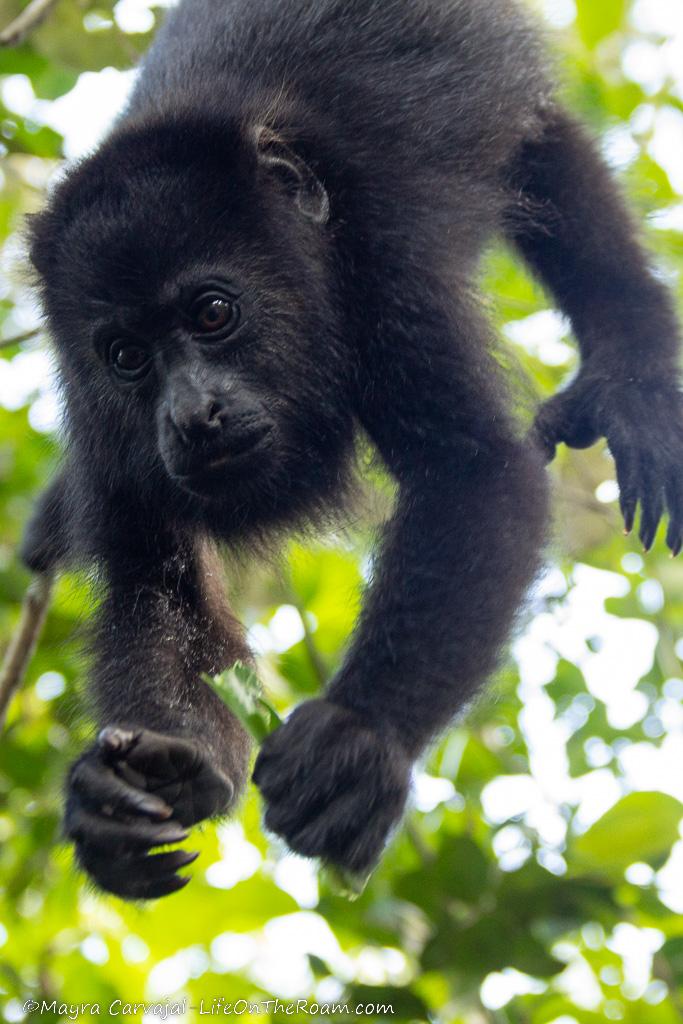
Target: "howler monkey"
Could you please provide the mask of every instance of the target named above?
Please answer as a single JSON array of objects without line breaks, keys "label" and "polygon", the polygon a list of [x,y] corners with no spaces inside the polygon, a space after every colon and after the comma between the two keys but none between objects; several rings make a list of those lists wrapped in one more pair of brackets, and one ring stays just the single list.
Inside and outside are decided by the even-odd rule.
[{"label": "howler monkey", "polygon": [[[65,395],[68,444],[63,469],[41,500],[24,544],[24,559],[36,571],[73,561],[97,566],[106,589],[95,627],[92,687],[100,736],[69,772],[65,823],[82,866],[102,888],[129,898],[155,898],[183,887],[191,853],[149,851],[184,839],[192,823],[229,810],[245,781],[249,750],[245,733],[200,678],[250,655],[222,595],[215,542],[243,545],[258,536],[317,520],[339,503],[359,428],[371,440],[399,488],[349,651],[322,698],[303,704],[263,746],[253,774],[266,802],[265,823],[296,851],[360,871],[372,866],[405,806],[412,763],[489,675],[539,562],[547,511],[544,463],[560,442],[582,448],[605,436],[615,460],[627,529],[641,504],[640,536],[649,548],[664,510],[669,512],[668,545],[677,554],[683,543],[682,422],[673,303],[652,271],[619,195],[592,141],[554,97],[535,30],[513,0],[185,0],[166,19],[147,56],[128,106],[96,153],[71,168],[31,227],[31,246]],[[495,232],[505,232],[571,320],[583,358],[573,384],[540,409],[533,438],[522,442],[510,419],[475,285],[480,254]]]}]

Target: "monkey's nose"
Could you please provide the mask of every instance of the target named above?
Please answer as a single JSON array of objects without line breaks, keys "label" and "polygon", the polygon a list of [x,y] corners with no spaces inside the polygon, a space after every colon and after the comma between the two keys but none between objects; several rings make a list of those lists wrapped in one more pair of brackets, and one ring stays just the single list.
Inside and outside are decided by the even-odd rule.
[{"label": "monkey's nose", "polygon": [[226,403],[216,396],[204,396],[200,399],[174,401],[169,407],[169,417],[176,431],[182,440],[187,443],[203,439],[208,435],[214,435],[221,430],[226,412]]}]

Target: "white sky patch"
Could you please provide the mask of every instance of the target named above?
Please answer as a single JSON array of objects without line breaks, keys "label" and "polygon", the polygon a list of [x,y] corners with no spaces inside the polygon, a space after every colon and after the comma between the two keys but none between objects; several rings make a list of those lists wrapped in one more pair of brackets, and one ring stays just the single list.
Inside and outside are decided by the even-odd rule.
[{"label": "white sky patch", "polygon": [[652,40],[637,42],[626,48],[624,55],[624,69],[627,75],[640,83],[649,92],[654,93],[666,79],[675,83],[674,92],[683,99],[683,8],[678,0],[637,0],[632,11],[632,20],[637,30],[652,34]]},{"label": "white sky patch", "polygon": [[555,28],[565,28],[571,25],[576,18],[577,10],[574,0],[543,0],[542,5],[542,13],[546,20]]},{"label": "white sky patch", "polygon": [[432,776],[424,772],[416,772],[413,779],[413,803],[420,812],[427,813],[433,810],[442,803],[444,803],[453,797],[455,790],[453,783],[448,779]]},{"label": "white sky patch", "polygon": [[[677,842],[667,863],[659,872],[657,876],[660,897],[674,913],[683,914],[683,842]],[[680,772],[680,762],[678,769]]]},{"label": "white sky patch", "polygon": [[674,189],[679,193],[683,193],[683,113],[671,107],[665,107],[658,111],[655,117],[655,124],[653,136],[649,146],[649,150],[654,160],[662,166],[666,172]]},{"label": "white sky patch", "polygon": [[126,33],[143,33],[149,31],[153,28],[155,20],[149,4],[142,0],[119,0],[114,9],[114,16],[117,26]]},{"label": "white sky patch", "polygon": [[54,101],[40,100],[36,98],[32,85],[27,76],[21,74],[8,76],[2,85],[2,98],[8,109],[23,117],[27,117],[42,125],[47,125],[64,136],[64,152],[67,159],[76,159],[89,153],[104,136],[118,113],[123,109],[137,74],[136,70],[122,71],[109,67],[97,72],[83,72],[72,90]]},{"label": "white sky patch", "polygon": [[651,32],[665,37],[683,34],[683,7],[678,0],[636,0],[632,12],[632,20],[635,27],[642,32]]},{"label": "white sky patch", "polygon": [[[521,675],[520,694],[524,704],[518,720],[529,751],[530,774],[504,777],[491,781],[481,797],[487,818],[498,825],[517,817],[533,828],[550,851],[560,849],[566,835],[566,823],[559,809],[564,802],[577,808],[575,823],[580,832],[600,818],[625,793],[625,787],[607,766],[614,758],[609,748],[594,759],[595,769],[578,778],[570,777],[565,743],[590,712],[591,696],[604,702],[612,726],[624,729],[642,719],[648,708],[646,697],[635,689],[639,681],[651,668],[658,636],[655,626],[643,620],[618,618],[605,612],[606,598],[624,596],[629,592],[629,582],[616,574],[578,565],[575,569],[572,588],[564,601],[550,612],[538,614],[513,648]],[[576,665],[584,674],[590,694],[581,694],[567,712],[556,718],[556,706],[544,689],[555,677],[559,656]],[[632,788],[669,791],[663,772],[676,780],[679,776],[668,763],[648,764],[636,754],[632,769],[620,762]],[[641,587],[639,594],[642,605],[656,594]],[[643,568],[641,559],[633,569]]]},{"label": "white sky patch", "polygon": [[609,504],[618,500],[619,496],[619,487],[615,480],[608,480],[601,483],[597,488],[595,492],[596,499],[603,504]]},{"label": "white sky patch", "polygon": [[52,362],[48,353],[42,350],[21,352],[12,359],[3,361],[0,376],[0,403],[7,409],[16,410],[26,405],[29,400],[50,389],[53,381]]},{"label": "white sky patch", "polygon": [[105,68],[101,72],[84,72],[70,92],[53,102],[37,101],[40,120],[64,136],[64,151],[67,159],[76,159],[89,153],[105,135],[116,116],[123,108],[133,85],[136,75],[134,70],[122,72],[113,68]]},{"label": "white sky patch", "polygon": [[226,932],[216,937],[211,943],[211,955],[219,970],[234,972],[242,971],[253,959],[256,949],[256,942],[254,938],[248,935]]},{"label": "white sky patch", "polygon": [[625,169],[636,160],[640,152],[640,148],[628,127],[621,125],[612,128],[606,132],[601,141],[602,152],[609,165],[615,170],[620,171]]},{"label": "white sky patch", "polygon": [[292,605],[281,605],[276,611],[267,625],[262,623],[256,623],[248,631],[248,642],[256,654],[262,657],[268,654],[276,653],[280,654],[285,652],[302,640],[305,635],[304,625],[298,610]]},{"label": "white sky patch", "polygon": [[[577,665],[584,674],[590,692],[606,704],[610,722],[616,728],[626,728],[640,720],[646,709],[645,698],[634,689],[651,667],[658,638],[656,627],[651,623],[637,619],[624,619],[610,615],[605,611],[604,602],[609,597],[625,596],[630,588],[628,582],[618,575],[578,565],[574,574],[575,584],[566,601],[551,614],[537,616],[525,636],[515,647],[522,676],[522,696],[530,696],[544,680],[551,668],[552,659],[558,655]],[[540,715],[538,694],[534,701],[539,728],[530,732],[550,756],[552,741],[549,737],[547,715]],[[599,636],[599,650],[591,651],[587,642]],[[544,666],[544,671],[538,676],[538,664]]]},{"label": "white sky patch", "polygon": [[317,956],[325,961],[339,977],[346,979],[354,976],[353,963],[342,951],[329,925],[317,914],[306,911],[273,919],[265,924],[261,932],[256,936],[256,949],[249,963],[249,975],[254,981],[282,998],[295,998],[309,992],[314,982],[308,959],[309,953]]},{"label": "white sky patch", "polygon": [[655,228],[659,230],[676,231],[683,233],[683,204],[678,204],[664,210],[658,211],[649,218],[649,223]]},{"label": "white sky patch", "polygon": [[[563,942],[557,944],[553,952],[559,959],[568,961],[568,966],[556,980],[555,987],[566,994],[579,1008],[591,1011],[598,1011],[603,1001],[602,990],[590,966],[581,956],[578,950],[569,943]],[[560,1024],[557,1020],[552,1024]]]},{"label": "white sky patch", "polygon": [[518,320],[512,321],[504,326],[504,333],[510,340],[524,348],[550,366],[561,366],[570,362],[574,353],[572,346],[564,340],[569,335],[570,329],[567,319],[558,311],[547,309]]},{"label": "white sky patch", "polygon": [[623,972],[625,980],[624,993],[629,999],[639,999],[643,997],[651,981],[653,956],[660,949],[664,942],[664,935],[658,930],[651,928],[638,928],[628,923],[620,923],[615,928],[612,936],[607,943],[607,948],[621,956],[623,963]]},{"label": "white sky patch", "polygon": [[291,854],[280,858],[274,866],[273,877],[279,888],[288,893],[305,909],[312,909],[317,905],[319,896],[318,877],[317,867],[314,861]]},{"label": "white sky patch", "polygon": [[256,847],[245,839],[242,826],[237,822],[232,822],[218,827],[218,833],[222,855],[220,860],[213,863],[206,869],[205,876],[208,883],[215,888],[228,889],[254,875],[262,863],[261,853]]},{"label": "white sky patch", "polygon": [[[683,776],[680,769],[683,762],[683,730],[679,726],[656,746],[645,742],[627,745],[618,753],[618,760],[629,788],[646,792],[655,790],[667,793],[683,802]],[[683,893],[683,875],[678,881]]]},{"label": "white sky patch", "polygon": [[626,77],[639,84],[647,94],[653,95],[662,89],[666,75],[661,55],[661,47],[652,42],[642,39],[638,39],[630,43],[624,48],[621,59],[622,69]]},{"label": "white sky patch", "polygon": [[490,974],[484,981],[480,989],[481,1000],[485,1007],[493,1011],[500,1010],[516,997],[531,994],[539,994],[544,992],[547,986],[543,983],[529,977],[511,968],[507,968],[503,971]]}]

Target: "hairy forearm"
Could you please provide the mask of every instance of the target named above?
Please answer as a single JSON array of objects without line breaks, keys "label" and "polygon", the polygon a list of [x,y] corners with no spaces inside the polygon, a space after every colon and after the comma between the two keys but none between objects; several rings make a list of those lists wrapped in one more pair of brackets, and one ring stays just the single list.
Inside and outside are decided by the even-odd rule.
[{"label": "hairy forearm", "polygon": [[224,745],[226,729],[234,733],[236,721],[201,678],[202,673],[217,673],[238,659],[250,658],[241,631],[216,587],[209,588],[213,567],[205,560],[178,554],[158,565],[139,567],[136,574],[118,572],[109,579],[107,592],[97,618],[93,642],[95,661],[90,685],[98,723],[142,727],[198,738],[217,751]]},{"label": "hairy forearm", "polygon": [[583,358],[598,370],[607,370],[611,378],[654,375],[675,369],[678,350],[678,329],[671,297],[662,282],[656,278],[631,216],[614,179],[588,132],[569,115],[557,107],[549,116],[544,135],[524,145],[512,174],[513,187],[527,206],[526,215],[511,234],[531,266],[551,289],[563,310],[570,316]]},{"label": "hairy forearm", "polygon": [[460,472],[446,463],[424,470],[422,478],[403,483],[394,520],[390,524],[364,610],[345,664],[329,688],[329,699],[360,712],[367,721],[394,728],[412,754],[420,751],[449,721],[493,670],[525,591],[538,567],[546,513],[545,485],[536,454],[511,444],[508,452],[476,455]]}]

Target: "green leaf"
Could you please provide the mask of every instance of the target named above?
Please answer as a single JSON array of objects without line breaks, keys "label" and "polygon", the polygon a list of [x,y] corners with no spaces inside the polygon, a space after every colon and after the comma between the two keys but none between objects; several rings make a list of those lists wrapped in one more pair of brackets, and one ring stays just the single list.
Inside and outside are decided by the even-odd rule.
[{"label": "green leaf", "polygon": [[279,715],[269,702],[263,697],[261,685],[255,670],[237,661],[231,668],[214,677],[204,675],[204,679],[212,688],[256,741],[260,743],[282,724]]},{"label": "green leaf", "polygon": [[337,866],[329,864],[321,867],[319,877],[323,884],[329,886],[333,893],[352,902],[359,898],[364,892],[372,873],[358,874]]},{"label": "green leaf", "polygon": [[577,24],[582,38],[586,44],[592,48],[603,39],[622,28],[624,21],[626,6],[626,0],[599,0],[599,2],[585,3],[579,5],[577,17]]},{"label": "green leaf", "polygon": [[658,867],[665,860],[679,835],[679,827],[683,814],[683,805],[675,798],[660,792],[637,792],[625,796],[585,833],[574,840],[572,850],[580,869],[594,871],[612,876],[621,876],[626,868],[633,863],[642,862]]}]

